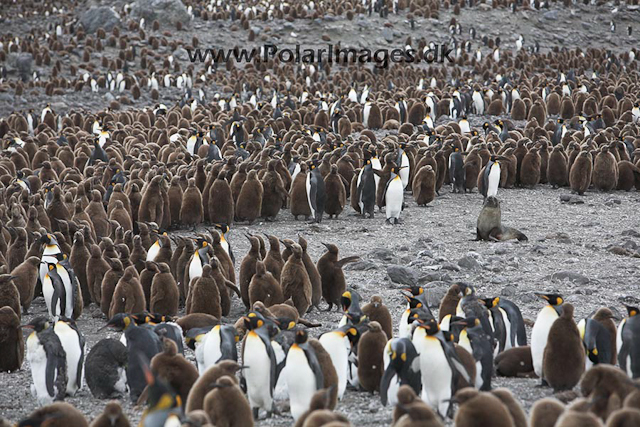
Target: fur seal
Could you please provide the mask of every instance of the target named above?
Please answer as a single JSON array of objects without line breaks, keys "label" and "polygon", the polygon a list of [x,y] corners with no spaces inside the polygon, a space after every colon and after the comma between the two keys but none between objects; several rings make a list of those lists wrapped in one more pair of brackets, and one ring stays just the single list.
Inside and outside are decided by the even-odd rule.
[{"label": "fur seal", "polygon": [[503,241],[513,239],[517,239],[520,241],[527,241],[528,239],[526,235],[514,228],[510,227],[506,227],[501,224],[501,212],[499,200],[495,196],[490,196],[485,199],[483,207],[477,221],[477,231],[476,240],[497,241]]}]

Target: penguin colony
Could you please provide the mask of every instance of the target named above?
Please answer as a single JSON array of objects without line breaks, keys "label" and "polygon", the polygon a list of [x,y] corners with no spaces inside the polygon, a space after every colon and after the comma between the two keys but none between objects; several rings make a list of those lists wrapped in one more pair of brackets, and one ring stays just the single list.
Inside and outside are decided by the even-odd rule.
[{"label": "penguin colony", "polygon": [[[427,298],[428,288],[413,286],[397,292],[407,305],[396,326],[381,296],[373,295],[367,303],[347,282],[342,268],[359,256],[342,256],[336,243],[322,243],[328,251],[314,262],[307,252],[309,241],[252,233],[256,220],[320,222],[353,214],[372,220],[382,211],[388,224],[401,224],[408,193],[418,207],[428,205],[449,187],[452,194],[478,191],[485,198],[477,220],[477,240],[528,240],[522,232],[502,224],[499,188],[565,187],[580,195],[593,191],[640,190],[640,92],[636,49],[617,54],[601,49],[546,50],[517,36],[510,40],[482,36],[451,18],[455,65],[423,68],[397,63],[387,69],[344,62],[292,66],[275,60],[245,64],[186,63],[158,54],[159,46],[198,48],[199,38],[179,44],[170,33],[183,27],[135,19],[128,5],[119,10],[123,25],[88,33],[67,10],[43,3],[11,6],[23,16],[46,14],[57,22],[26,35],[0,35],[0,65],[19,52],[31,54],[38,69],[51,73],[11,74],[1,65],[0,87],[17,96],[36,90],[57,98],[70,91],[113,94],[109,107],[100,111],[56,111],[50,104],[0,117],[0,345],[1,371],[30,370],[30,392],[40,408],[17,425],[90,425],[83,414],[63,400],[87,389],[96,399],[127,398],[143,407],[140,426],[218,425],[247,426],[270,416],[291,416],[295,426],[351,425],[339,408],[346,394],[362,391],[394,408],[392,425],[523,426],[623,426],[640,424],[640,331],[639,308],[627,305],[624,320],[605,307],[580,320],[561,294],[537,293],[543,305],[528,336],[519,307],[504,297],[477,294],[482,284],[453,283],[434,314]],[[251,21],[289,20],[339,16],[405,15],[412,28],[417,19],[438,19],[441,10],[477,9],[474,3],[399,0],[286,5],[185,2],[192,20],[235,22],[254,39]],[[553,398],[536,401],[528,416],[509,390],[491,386],[495,376],[538,376],[542,385],[559,393],[579,387],[580,396],[567,405]],[[82,331],[82,311],[93,305],[102,313],[106,327],[122,334],[87,347]],[[321,306],[342,311],[342,318],[324,334],[315,334],[309,316]],[[119,402],[111,401],[91,426],[131,425]],[[237,224],[246,224],[250,250],[241,260],[234,255],[229,233]],[[494,6],[535,11],[549,4],[494,2]],[[408,38],[405,43],[423,56],[430,47],[428,40]],[[35,298],[42,297],[47,309],[22,322]],[[70,51],[81,52],[80,62],[69,65],[64,58]],[[227,318],[233,306],[245,311],[237,320]]]}]

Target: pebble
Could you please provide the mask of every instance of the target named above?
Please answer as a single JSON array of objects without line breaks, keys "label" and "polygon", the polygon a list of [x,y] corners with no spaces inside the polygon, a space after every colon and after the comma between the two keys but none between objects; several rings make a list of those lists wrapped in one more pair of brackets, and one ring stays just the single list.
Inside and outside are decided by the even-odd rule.
[{"label": "pebble", "polygon": [[388,265],[387,268],[387,274],[392,282],[412,286],[416,285],[418,281],[418,272],[414,269],[407,267],[399,265]]},{"label": "pebble", "polygon": [[567,280],[581,284],[588,284],[591,280],[587,277],[579,273],[567,271],[559,271],[551,275],[551,279],[559,281]]}]

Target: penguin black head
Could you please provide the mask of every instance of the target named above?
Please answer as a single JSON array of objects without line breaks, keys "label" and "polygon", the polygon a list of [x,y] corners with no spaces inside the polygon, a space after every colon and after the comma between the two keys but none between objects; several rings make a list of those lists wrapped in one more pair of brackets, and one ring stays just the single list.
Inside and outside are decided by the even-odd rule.
[{"label": "penguin black head", "polygon": [[127,329],[134,321],[130,315],[123,313],[118,313],[112,317],[102,329],[107,327],[111,327],[117,330],[121,331]]},{"label": "penguin black head", "polygon": [[420,309],[424,307],[424,305],[422,301],[416,298],[409,296],[405,296],[406,299],[409,304],[410,309]]},{"label": "penguin black head", "polygon": [[414,296],[418,296],[423,294],[424,293],[424,289],[420,286],[411,286],[407,288],[403,288],[402,291],[409,292]]},{"label": "penguin black head", "polygon": [[265,319],[261,314],[254,311],[251,311],[247,316],[243,317],[244,322],[245,326],[248,330],[253,330],[258,329],[265,324]]},{"label": "penguin black head", "polygon": [[299,345],[306,343],[308,339],[308,334],[305,329],[301,329],[297,331],[296,330],[295,343]]},{"label": "penguin black head", "polygon": [[292,318],[284,317],[279,317],[275,319],[274,320],[274,321],[281,331],[282,330],[290,330],[294,329],[297,324]]},{"label": "penguin black head", "polygon": [[473,286],[466,283],[461,282],[457,284],[460,290],[461,296],[465,296],[472,295],[475,291],[474,287]]},{"label": "penguin black head", "polygon": [[181,398],[175,392],[167,382],[160,378],[156,377],[145,362],[143,365],[145,376],[148,386],[148,394],[147,403],[148,407],[145,412],[147,413],[180,407],[182,404]]},{"label": "penguin black head", "polygon": [[40,238],[41,243],[45,244],[49,246],[54,245],[58,246],[58,243],[54,235],[49,233],[48,233],[44,235]]},{"label": "penguin black head", "polygon": [[208,242],[205,238],[201,237],[200,237],[195,240],[196,244],[197,242],[198,248],[205,248],[207,247],[209,243]]},{"label": "penguin black head", "polygon": [[212,326],[207,326],[209,327],[193,328],[188,330],[185,336],[185,341],[188,347],[195,350],[196,343],[201,342],[210,330],[211,332]]},{"label": "penguin black head", "polygon": [[479,302],[483,304],[489,309],[495,307],[499,304],[500,298],[498,297],[494,297],[496,298],[492,298],[480,299]]},{"label": "penguin black head", "polygon": [[37,333],[41,332],[49,328],[51,324],[48,318],[44,316],[39,316],[34,318],[27,324],[21,326],[22,328],[29,329],[33,329]]},{"label": "penguin black head", "polygon": [[625,305],[625,307],[627,310],[628,315],[629,317],[633,317],[639,314],[640,313],[640,309],[637,308],[637,307]]},{"label": "penguin black head", "polygon": [[436,319],[432,318],[427,320],[426,320],[419,324],[418,327],[420,327],[426,330],[428,336],[429,335],[434,335],[439,332],[440,329]]},{"label": "penguin black head", "polygon": [[396,339],[392,340],[388,349],[388,353],[390,360],[390,365],[394,367],[395,370],[399,372],[404,364],[408,361],[411,362],[408,358],[409,358],[408,349],[407,343],[411,341],[404,339]]},{"label": "penguin black head", "polygon": [[453,322],[454,324],[463,326],[464,327],[472,328],[480,325],[480,319],[476,317],[468,317],[463,319]]},{"label": "penguin black head", "polygon": [[563,304],[564,300],[562,296],[558,294],[551,294],[535,293],[535,295],[547,301],[550,305],[555,306]]},{"label": "penguin black head", "polygon": [[229,226],[225,223],[220,223],[222,224],[216,224],[214,225],[216,229],[220,230],[223,234],[225,234],[230,230]]}]

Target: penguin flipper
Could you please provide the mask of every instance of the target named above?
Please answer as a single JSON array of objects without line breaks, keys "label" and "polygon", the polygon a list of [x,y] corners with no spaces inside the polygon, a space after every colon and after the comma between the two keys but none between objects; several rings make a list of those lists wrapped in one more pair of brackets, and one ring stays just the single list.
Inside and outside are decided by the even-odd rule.
[{"label": "penguin flipper", "polygon": [[225,285],[230,289],[240,298],[241,298],[241,293],[240,291],[234,283],[228,280],[225,280]]},{"label": "penguin flipper", "polygon": [[386,407],[388,400],[388,389],[391,382],[396,372],[390,363],[385,370],[380,383],[380,395],[381,403]]},{"label": "penguin flipper", "polygon": [[216,363],[222,360],[230,360],[237,361],[237,351],[235,341],[235,335],[233,331],[227,328],[220,328],[221,342],[220,347],[221,355],[220,359]]},{"label": "penguin flipper", "polygon": [[316,355],[310,348],[305,346],[303,349],[307,358],[309,364],[315,376],[316,384],[316,391],[324,387],[324,378],[322,370]]}]

